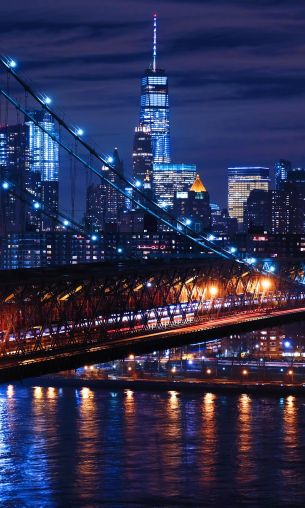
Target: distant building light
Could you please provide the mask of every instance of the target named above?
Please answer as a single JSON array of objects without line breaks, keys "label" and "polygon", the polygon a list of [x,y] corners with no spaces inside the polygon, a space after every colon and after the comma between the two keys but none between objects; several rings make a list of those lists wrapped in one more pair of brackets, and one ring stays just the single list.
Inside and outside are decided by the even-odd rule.
[{"label": "distant building light", "polygon": [[137,180],[135,183],[135,185],[137,188],[141,187],[142,183],[141,185],[141,181]]},{"label": "distant building light", "polygon": [[113,157],[111,156],[109,156],[107,160],[108,163],[112,163],[113,161]]},{"label": "distant building light", "polygon": [[83,129],[79,128],[77,129],[75,134],[78,136],[82,136],[84,133]]},{"label": "distant building light", "polygon": [[117,250],[117,251],[120,255],[123,251],[123,250],[120,246]]},{"label": "distant building light", "polygon": [[191,225],[192,221],[190,219],[186,219],[185,223],[187,226]]},{"label": "distant building light", "polygon": [[40,209],[40,203],[36,202],[35,201],[33,205],[35,209]]},{"label": "distant building light", "polygon": [[98,239],[97,235],[93,234],[92,236],[91,234],[91,239],[92,241],[96,241]]},{"label": "distant building light", "polygon": [[17,64],[15,60],[11,59],[8,61],[8,66],[13,69],[14,68],[18,67],[17,66]]},{"label": "distant building light", "polygon": [[63,226],[68,226],[70,224],[68,220],[64,220],[63,224],[65,225]]},{"label": "distant building light", "polygon": [[237,252],[237,248],[235,247],[231,247],[230,249],[230,253],[233,254]]},{"label": "distant building light", "polygon": [[6,190],[10,187],[9,186],[8,182],[3,182],[2,184],[2,188],[5,190]]}]

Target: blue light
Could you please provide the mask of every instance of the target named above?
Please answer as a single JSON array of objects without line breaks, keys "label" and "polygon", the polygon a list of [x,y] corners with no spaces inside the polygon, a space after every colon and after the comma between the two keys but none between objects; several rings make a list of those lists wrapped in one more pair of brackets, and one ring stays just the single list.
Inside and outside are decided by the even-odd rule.
[{"label": "blue light", "polygon": [[40,209],[40,203],[36,202],[35,201],[33,205],[36,210]]},{"label": "blue light", "polygon": [[9,186],[8,182],[3,182],[2,184],[2,188],[5,190],[6,190],[10,187]]},{"label": "blue light", "polygon": [[82,136],[84,133],[83,129],[79,128],[78,128],[76,132],[77,137],[78,136]]},{"label": "blue light", "polygon": [[12,58],[10,61],[9,59],[8,66],[11,68],[16,68],[17,66],[16,60],[15,62]]},{"label": "blue light", "polygon": [[147,282],[146,286],[148,287],[152,287],[152,283],[151,282]]},{"label": "blue light", "polygon": [[112,163],[113,161],[113,157],[111,156],[109,156],[107,160],[108,163]]},{"label": "blue light", "polygon": [[186,219],[185,223],[187,226],[191,225],[192,221],[190,219]]},{"label": "blue light", "polygon": [[119,247],[117,250],[117,251],[120,255],[123,251],[123,249]]},{"label": "blue light", "polygon": [[141,187],[142,184],[141,183],[138,179],[135,183],[135,185],[137,188]]},{"label": "blue light", "polygon": [[97,235],[93,234],[91,237],[92,242],[93,241],[96,241],[98,239]]},{"label": "blue light", "polygon": [[68,220],[64,220],[63,224],[65,225],[63,226],[68,226],[70,224]]},{"label": "blue light", "polygon": [[284,347],[287,348],[291,347],[291,342],[287,340],[285,340],[284,343]]},{"label": "blue light", "polygon": [[46,96],[44,99],[44,103],[47,105],[51,104],[52,101],[50,97]]},{"label": "blue light", "polygon": [[269,271],[273,273],[275,270],[275,265],[274,267],[273,265],[269,267]]},{"label": "blue light", "polygon": [[215,240],[215,236],[211,234],[208,236],[208,240],[211,241]]},{"label": "blue light", "polygon": [[230,253],[234,254],[235,253],[237,252],[237,248],[235,247],[231,247],[230,249]]}]

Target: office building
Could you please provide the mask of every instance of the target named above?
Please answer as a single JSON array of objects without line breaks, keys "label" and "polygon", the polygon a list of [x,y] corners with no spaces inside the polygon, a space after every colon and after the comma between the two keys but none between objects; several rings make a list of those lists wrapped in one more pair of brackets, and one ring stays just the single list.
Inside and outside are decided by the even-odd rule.
[{"label": "office building", "polygon": [[245,230],[252,233],[257,232],[271,232],[271,222],[272,200],[272,191],[267,191],[256,189],[251,191],[249,196],[246,202],[244,213],[244,218]]},{"label": "office building", "polygon": [[244,225],[244,208],[251,191],[256,189],[259,190],[269,191],[270,185],[269,168],[261,167],[230,167],[228,170],[228,209],[230,217],[236,218],[240,229],[242,229]]},{"label": "office building", "polygon": [[[20,200],[17,195],[20,189],[29,189],[30,185],[30,164],[28,128],[22,124],[0,127],[0,177],[1,181],[0,194],[0,211],[1,215],[0,226],[0,234],[4,234],[14,232],[24,232],[26,229],[26,218],[27,206],[24,201]],[[15,188],[17,192],[10,192]]]},{"label": "office building", "polygon": [[[103,231],[101,230],[117,231],[117,227],[122,213],[126,206],[126,202],[128,199],[109,183],[102,180],[99,184],[92,184],[87,188],[86,208],[85,221],[88,228],[92,231]],[[114,172],[105,165],[102,168],[102,172],[108,180],[120,188],[125,189],[125,183],[120,176],[123,176],[124,172],[123,162],[119,156],[118,150],[116,147],[113,154],[109,159],[109,164],[114,168]]]},{"label": "office building", "polygon": [[141,82],[141,99],[140,122],[141,126],[151,132],[151,138],[153,158],[153,163],[169,163],[171,159],[170,154],[170,138],[169,115],[168,80],[164,70],[157,67],[156,35],[157,25],[157,19],[155,14],[154,21],[153,57],[151,66],[146,70]]},{"label": "office building", "polygon": [[278,190],[280,189],[281,183],[287,179],[287,174],[291,169],[291,162],[287,160],[283,159],[280,159],[280,160],[276,162],[274,167],[275,177],[275,189]]},{"label": "office building", "polygon": [[[52,116],[50,113],[44,110],[30,111],[30,113],[34,121],[27,120],[25,125],[28,129],[28,146],[30,163],[29,180],[28,190],[32,192],[38,202],[43,203],[46,208],[56,212],[58,211],[59,191],[58,178],[59,180],[59,145],[48,135],[57,136],[58,132]],[[28,215],[28,222],[33,228],[48,231],[53,230],[56,224],[50,219],[36,210],[29,210]]]},{"label": "office building", "polygon": [[211,218],[209,194],[201,180],[199,175],[197,174],[195,179],[188,191],[180,192],[176,192],[174,199],[174,214],[180,221],[189,226],[198,233],[203,233],[210,230],[211,226]]},{"label": "office building", "polygon": [[146,176],[152,177],[153,163],[152,143],[151,138],[151,132],[149,128],[145,125],[141,125],[136,127],[135,131],[133,149],[133,177],[135,182],[142,185]]},{"label": "office building", "polygon": [[192,164],[177,164],[153,163],[153,189],[154,197],[159,206],[166,208],[173,208],[174,202],[174,197],[176,193],[188,191],[190,187],[193,183],[196,177],[196,165]]}]

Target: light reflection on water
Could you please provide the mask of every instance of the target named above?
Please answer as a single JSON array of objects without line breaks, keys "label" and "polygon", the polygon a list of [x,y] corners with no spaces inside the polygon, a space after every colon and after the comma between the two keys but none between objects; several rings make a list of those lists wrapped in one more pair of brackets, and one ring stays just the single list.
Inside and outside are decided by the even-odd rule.
[{"label": "light reflection on water", "polygon": [[171,391],[164,393],[144,393],[128,390],[117,391],[65,388],[24,387],[20,385],[0,387],[0,506],[50,507],[71,506],[138,506],[142,507],[191,506],[238,506],[238,501],[244,506],[302,506],[305,495],[305,424],[305,400],[297,397],[259,398],[243,394],[239,396],[222,396],[209,393],[192,395]]}]

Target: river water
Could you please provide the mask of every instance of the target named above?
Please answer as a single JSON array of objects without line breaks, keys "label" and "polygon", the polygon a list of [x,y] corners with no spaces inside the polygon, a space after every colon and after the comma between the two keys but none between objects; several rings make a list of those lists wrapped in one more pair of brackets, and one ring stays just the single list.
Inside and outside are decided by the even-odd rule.
[{"label": "river water", "polygon": [[171,392],[149,393],[124,390],[112,392],[100,389],[48,388],[17,385],[0,386],[0,507],[51,507],[199,507],[203,506],[224,507],[258,507],[305,506],[305,399],[290,396],[283,398],[217,395],[211,393],[195,394]]}]

